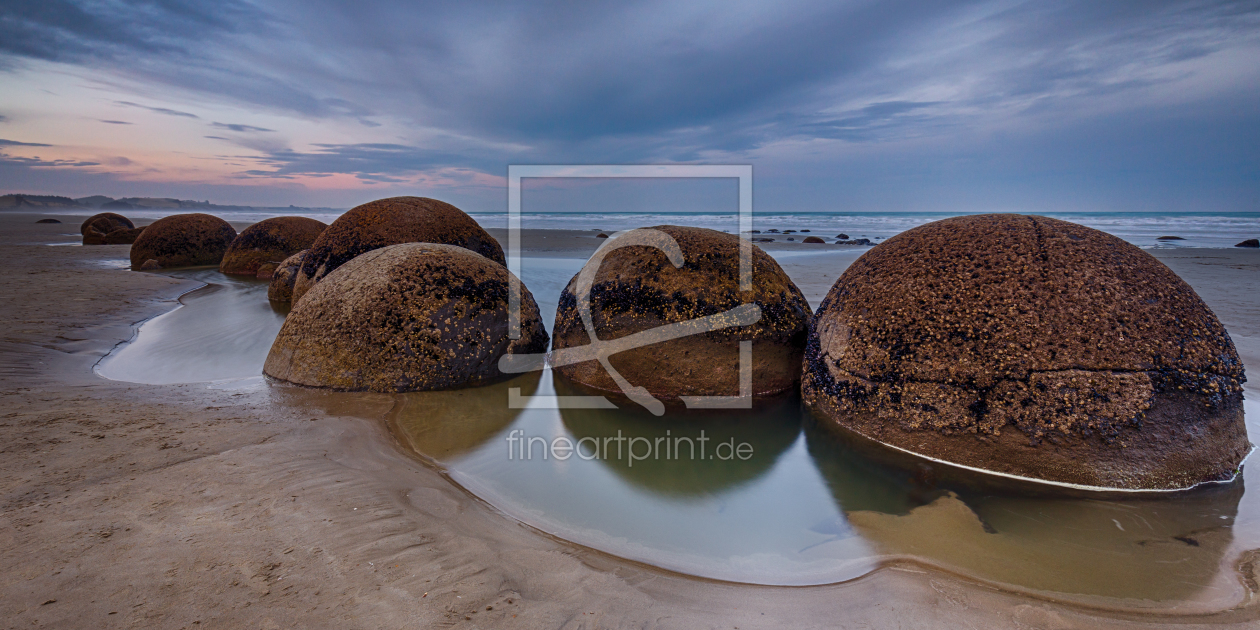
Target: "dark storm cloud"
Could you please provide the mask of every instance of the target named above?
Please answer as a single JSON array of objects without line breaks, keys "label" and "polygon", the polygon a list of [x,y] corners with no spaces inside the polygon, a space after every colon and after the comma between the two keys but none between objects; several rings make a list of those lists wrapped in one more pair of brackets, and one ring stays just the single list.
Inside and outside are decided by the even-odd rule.
[{"label": "dark storm cloud", "polygon": [[243,124],[229,124],[214,122],[210,125],[215,128],[237,132],[274,132],[274,130]]},{"label": "dark storm cloud", "polygon": [[50,147],[50,144],[34,143],[21,142],[4,139],[0,139],[0,146],[15,146],[38,147]]},{"label": "dark storm cloud", "polygon": [[191,113],[160,107],[148,106],[127,101],[115,101],[116,104],[131,107],[143,109],[156,113],[173,116],[197,119],[199,116]]},{"label": "dark storm cloud", "polygon": [[243,177],[290,179],[296,176],[328,176],[336,174],[351,174],[364,181],[387,182],[401,182],[400,176],[420,172],[425,172],[451,166],[461,165],[467,161],[467,157],[411,146],[388,143],[363,143],[359,144],[318,144],[315,151],[300,152],[287,149],[273,151],[262,157],[240,155],[239,159],[251,160],[263,168],[251,169],[242,173]]},{"label": "dark storm cloud", "polygon": [[0,151],[0,163],[25,167],[36,168],[63,167],[83,167],[100,166],[99,162],[72,160],[46,160],[36,157],[31,158],[11,156]]},{"label": "dark storm cloud", "polygon": [[13,56],[48,60],[92,63],[137,54],[186,55],[195,47],[225,33],[239,32],[266,20],[265,15],[251,5],[239,0],[218,0],[212,3],[175,0],[155,0],[135,2],[78,2],[71,0],[8,0],[0,17],[0,52]]}]

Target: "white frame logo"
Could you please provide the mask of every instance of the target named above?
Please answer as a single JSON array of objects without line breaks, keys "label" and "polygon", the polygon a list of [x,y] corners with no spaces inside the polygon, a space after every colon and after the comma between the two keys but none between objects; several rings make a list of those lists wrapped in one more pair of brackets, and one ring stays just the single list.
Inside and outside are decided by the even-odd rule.
[{"label": "white frame logo", "polygon": [[[608,253],[625,246],[649,246],[662,250],[676,268],[683,265],[683,254],[674,239],[664,232],[648,229],[636,229],[616,233],[597,250],[579,273],[576,298],[579,312],[591,340],[591,344],[540,354],[503,355],[498,366],[504,373],[520,373],[593,360],[598,360],[628,398],[659,416],[664,413],[664,404],[642,388],[626,382],[607,359],[612,354],[681,337],[732,327],[746,326],[759,321],[762,314],[757,304],[745,304],[722,313],[659,327],[614,340],[598,340],[591,320],[589,292],[601,262]],[[508,242],[507,265],[510,272],[509,311],[509,339],[520,339],[521,259],[520,252],[521,178],[734,178],[739,180],[739,234],[742,238],[739,254],[739,287],[742,292],[752,291],[752,165],[510,165],[508,171]],[[752,341],[741,341],[739,357],[739,394],[734,396],[686,396],[681,399],[688,408],[752,408]],[[521,396],[519,388],[509,388],[509,408],[617,408],[605,396],[567,396],[549,395]]]}]

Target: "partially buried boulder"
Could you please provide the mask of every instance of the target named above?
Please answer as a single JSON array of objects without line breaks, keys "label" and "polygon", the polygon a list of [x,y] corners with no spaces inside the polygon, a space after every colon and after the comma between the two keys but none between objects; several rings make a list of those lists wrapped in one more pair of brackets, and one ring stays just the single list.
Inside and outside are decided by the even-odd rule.
[{"label": "partially buried boulder", "polygon": [[319,221],[301,216],[284,216],[266,219],[248,227],[232,242],[220,263],[220,272],[227,274],[257,276],[260,267],[268,263],[280,263],[294,254],[310,247],[327,226]]},{"label": "partially buried boulder", "polygon": [[1248,239],[1236,244],[1236,247],[1253,248],[1260,248],[1260,239],[1251,238],[1253,239]]},{"label": "partially buried boulder", "polygon": [[159,220],[146,227],[132,245],[130,255],[132,269],[140,269],[142,264],[149,259],[156,259],[163,268],[210,265],[217,265],[236,236],[235,229],[225,221],[217,217],[201,213],[173,215]]},{"label": "partially buried boulder", "polygon": [[511,275],[503,265],[458,246],[426,243],[408,243],[381,248],[359,256],[326,277],[295,305],[278,334],[264,365],[264,374],[300,385],[357,391],[397,392],[446,389],[486,384],[504,377],[497,365],[503,354],[545,352],[548,338],[532,295],[521,286],[521,339],[508,339],[508,306]]},{"label": "partially buried boulder", "polygon": [[892,237],[854,262],[829,291],[812,323],[803,379],[803,400],[823,423],[841,432],[920,456],[1013,477],[1097,489],[1166,490],[1231,479],[1250,450],[1242,409],[1243,366],[1225,329],[1197,294],[1168,268],[1135,246],[1093,229],[1049,218],[1015,215],[979,215],[937,221]]},{"label": "partially buried boulder", "polygon": [[810,236],[805,238],[802,242],[804,243],[817,244],[822,244],[826,242],[823,239],[815,236]]},{"label": "partially buried boulder", "polygon": [[144,227],[115,230],[104,235],[104,244],[133,244],[140,234],[144,231]]},{"label": "partially buried boulder", "polygon": [[506,264],[501,246],[468,215],[454,206],[434,199],[415,197],[395,197],[370,202],[351,209],[336,220],[315,240],[298,276],[293,292],[294,303],[316,283],[336,269],[360,254],[390,245],[412,242],[447,244],[466,248],[500,264]]},{"label": "partially buried boulder", "polygon": [[309,250],[302,250],[281,262],[273,272],[270,284],[268,288],[268,299],[277,302],[291,302],[293,287],[303,261]]},{"label": "partially buried boulder", "polygon": [[44,218],[46,219],[41,219],[36,221],[37,224],[60,224],[61,220],[49,218]]},{"label": "partially buried boulder", "polygon": [[[739,290],[741,237],[708,229],[669,226],[630,231],[605,243],[586,266],[597,265],[590,288],[590,317],[598,340],[606,341],[643,333],[651,337],[664,327],[712,316],[722,325],[736,323],[737,317],[726,312],[756,304],[761,316],[750,324],[740,324],[709,331],[696,330],[679,337],[620,351],[608,357],[612,365],[631,385],[644,388],[654,397],[666,403],[678,403],[683,396],[734,396],[740,394],[740,341],[752,341],[752,395],[763,396],[794,389],[798,381],[810,309],[800,291],[771,257],[751,243],[752,282],[750,291]],[[578,305],[580,271],[561,294],[554,329],[554,349],[575,348],[592,344]],[[610,374],[595,359],[556,367],[557,372],[580,385],[615,394],[622,391]],[[682,268],[677,268],[666,255],[676,241]]]},{"label": "partially buried boulder", "polygon": [[135,227],[132,221],[121,215],[110,212],[105,212],[94,215],[85,220],[81,225],[81,234],[87,235],[90,227],[104,234],[120,229],[131,229]]}]

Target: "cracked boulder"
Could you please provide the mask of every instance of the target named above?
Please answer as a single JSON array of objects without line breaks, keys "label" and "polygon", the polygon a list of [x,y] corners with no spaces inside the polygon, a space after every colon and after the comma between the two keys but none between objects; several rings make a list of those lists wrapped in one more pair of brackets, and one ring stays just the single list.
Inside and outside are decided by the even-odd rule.
[{"label": "cracked boulder", "polygon": [[270,263],[278,264],[298,252],[309,248],[327,226],[322,222],[301,216],[282,216],[269,218],[249,226],[232,242],[220,263],[220,272],[227,274],[257,276],[262,267]]},{"label": "cracked boulder", "polygon": [[418,197],[394,197],[374,201],[358,206],[346,212],[324,230],[312,244],[296,280],[291,299],[296,302],[320,280],[341,266],[363,253],[391,245],[413,242],[447,244],[466,248],[502,265],[506,264],[501,245],[467,214],[454,206],[434,199]]},{"label": "cracked boulder", "polygon": [[855,261],[832,287],[811,323],[802,386],[804,401],[819,421],[847,436],[931,459],[1022,479],[1099,489],[1170,490],[1234,478],[1249,449],[1242,408],[1243,365],[1225,328],[1192,288],[1156,259],[1118,238],[1072,223],[1037,216],[977,215],[934,222],[896,235]]},{"label": "cracked boulder", "polygon": [[274,302],[286,303],[291,301],[293,288],[302,263],[309,250],[305,249],[290,256],[282,261],[273,272],[268,289],[268,299]]},{"label": "cracked boulder", "polygon": [[[668,226],[631,231],[608,242],[604,247],[616,247],[619,240],[657,231],[675,239],[683,257],[683,266],[676,269],[661,249],[646,245],[622,246],[610,252],[600,263],[589,294],[592,326],[598,339],[605,342],[635,335],[651,335],[672,325],[682,325],[706,317],[724,318],[726,313],[745,304],[757,304],[762,315],[755,323],[699,332],[620,351],[608,357],[612,366],[631,386],[642,387],[664,403],[678,403],[683,396],[731,396],[740,395],[740,341],[751,341],[752,396],[767,396],[797,388],[811,309],[798,288],[769,255],[754,245],[752,249],[752,291],[739,290],[740,237],[708,229]],[[561,294],[554,329],[554,349],[577,348],[593,343],[577,306],[578,274]],[[589,388],[616,395],[622,390],[600,363],[590,360],[554,368],[567,379]]]},{"label": "cracked boulder", "polygon": [[448,389],[487,384],[505,377],[497,366],[503,354],[545,352],[548,339],[531,293],[521,286],[521,338],[509,339],[508,301],[511,273],[502,265],[459,246],[423,243],[407,243],[377,249],[361,255],[332,272],[294,304],[267,357],[263,372],[271,377],[301,385],[353,391],[399,392]]}]

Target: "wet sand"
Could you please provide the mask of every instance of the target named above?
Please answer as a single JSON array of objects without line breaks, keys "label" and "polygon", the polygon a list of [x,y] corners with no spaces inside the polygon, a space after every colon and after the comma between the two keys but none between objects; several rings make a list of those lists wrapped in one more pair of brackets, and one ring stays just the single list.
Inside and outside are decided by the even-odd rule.
[{"label": "wet sand", "polygon": [[[629,562],[564,542],[519,524],[449,483],[441,474],[405,455],[384,426],[395,399],[385,395],[333,395],[253,382],[227,386],[130,384],[100,379],[91,367],[113,347],[131,337],[138,322],[170,310],[194,282],[125,271],[128,246],[48,247],[48,243],[77,242],[78,219],[63,216],[64,225],[35,225],[37,215],[2,213],[0,217],[4,334],[0,341],[0,474],[0,615],[4,627],[570,627],[799,627],[1135,628],[1140,627],[1254,627],[1260,614],[1256,598],[1260,553],[1243,559],[1236,580],[1249,594],[1236,610],[1207,614],[1120,612],[1012,593],[905,561],[893,562],[862,578],[836,585],[791,588],[750,586],[700,580]],[[1260,365],[1260,251],[1187,249],[1155,253],[1197,289],[1225,323],[1248,365]],[[788,257],[783,264],[814,304],[856,252],[835,248],[833,268]],[[533,256],[585,256],[600,243],[589,232],[528,234],[524,244]],[[1253,376],[1247,395],[1260,396],[1260,376]]]}]

